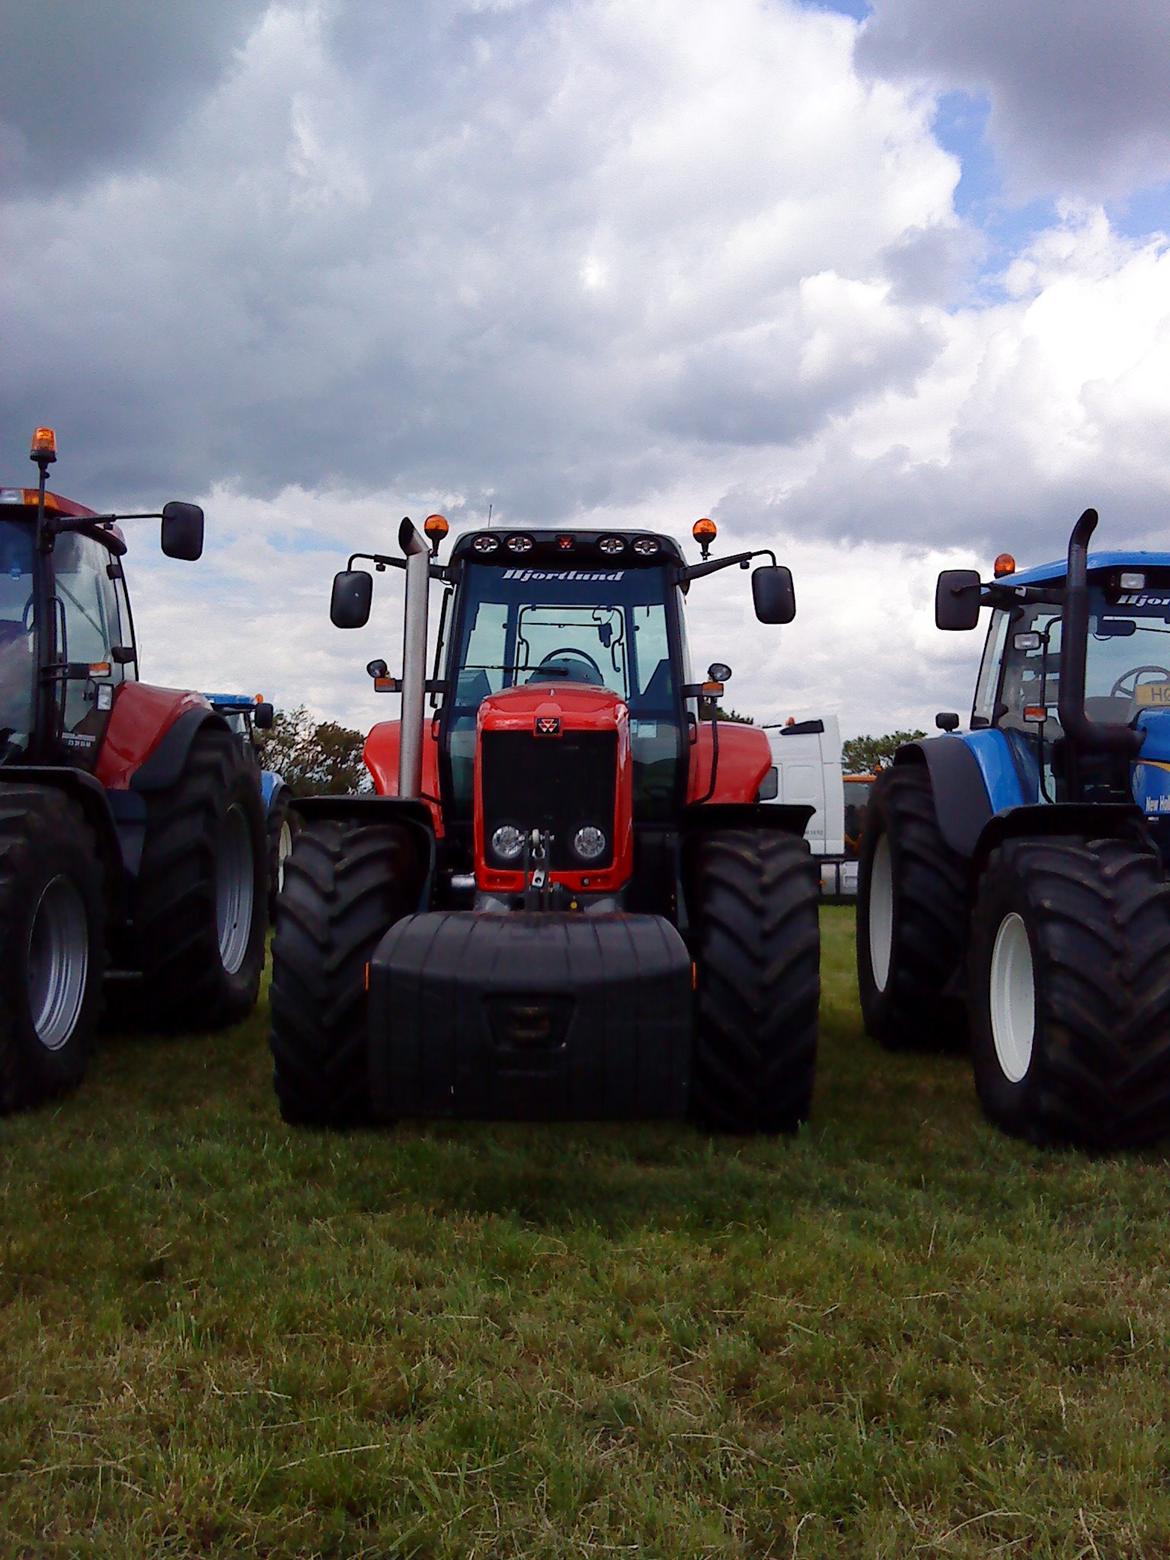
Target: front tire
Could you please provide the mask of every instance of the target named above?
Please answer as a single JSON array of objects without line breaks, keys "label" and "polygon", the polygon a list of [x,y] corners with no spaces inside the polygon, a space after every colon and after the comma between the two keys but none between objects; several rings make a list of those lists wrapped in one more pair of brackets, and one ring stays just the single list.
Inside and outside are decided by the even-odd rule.
[{"label": "front tire", "polygon": [[776,1133],[795,1130],[809,1115],[815,1074],[819,985],[819,898],[817,874],[805,842],[784,834],[729,830],[702,836],[693,846],[688,895],[696,967],[695,1034],[692,1097],[694,1113],[701,1122],[720,1131]]},{"label": "front tire", "polygon": [[865,1030],[888,1050],[953,1050],[966,1032],[963,1007],[955,988],[962,971],[966,932],[966,864],[947,846],[938,825],[929,772],[921,765],[900,765],[884,771],[874,782],[862,837],[857,906],[857,968]]},{"label": "front tire", "polygon": [[348,1126],[370,1119],[365,967],[389,926],[416,907],[417,889],[411,884],[413,859],[408,838],[395,825],[356,825],[335,820],[308,822],[298,835],[288,861],[273,943],[270,1041],[274,1063],[274,1083],[282,1118],[293,1125]]},{"label": "front tire", "polygon": [[204,728],[195,735],[181,777],[167,790],[147,795],[148,818],[135,904],[132,957],[143,978],[138,1008],[144,1021],[166,1028],[211,1029],[239,1021],[255,1006],[264,956],[267,894],[267,841],[256,767],[233,735],[217,728]]},{"label": "front tire", "polygon": [[972,1054],[978,1095],[987,1117],[1007,1132],[1039,1144],[1067,1144],[1100,1150],[1139,1146],[1170,1132],[1170,894],[1156,857],[1121,841],[1010,841],[991,854],[981,883],[972,920],[970,967]]},{"label": "front tire", "polygon": [[51,790],[5,786],[0,792],[0,1115],[27,1108],[76,1087],[84,1076],[95,1026],[106,959],[106,912],[102,873],[91,833],[80,810],[65,797]]}]

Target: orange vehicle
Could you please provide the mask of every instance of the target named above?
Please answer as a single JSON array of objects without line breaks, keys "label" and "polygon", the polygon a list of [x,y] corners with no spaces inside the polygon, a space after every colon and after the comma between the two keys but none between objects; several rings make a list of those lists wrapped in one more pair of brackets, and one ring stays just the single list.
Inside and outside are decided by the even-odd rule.
[{"label": "orange vehicle", "polygon": [[[365,747],[376,795],[300,802],[303,827],[288,863],[275,926],[271,1036],[279,1107],[290,1122],[330,1122],[438,1115],[540,1118],[691,1115],[720,1129],[775,1131],[794,1128],[809,1112],[815,1065],[819,959],[817,878],[802,836],[811,808],[761,804],[760,789],[772,761],[764,732],[715,718],[729,668],[716,662],[699,683],[687,667],[683,601],[696,582],[726,567],[751,568],[755,614],[762,623],[788,623],[796,612],[792,576],[769,552],[709,558],[714,524],[696,525],[702,560],[689,563],[671,538],[643,532],[483,530],[460,536],[446,565],[436,559],[447,522],[433,515],[423,536],[409,520],[400,527],[401,556],[355,555],[334,581],[331,619],[345,629],[368,621],[374,579],[357,561],[406,570],[403,677],[371,661],[375,689],[402,694],[402,718],[374,726]],[[435,677],[426,678],[428,594],[434,584],[444,591]]]}]

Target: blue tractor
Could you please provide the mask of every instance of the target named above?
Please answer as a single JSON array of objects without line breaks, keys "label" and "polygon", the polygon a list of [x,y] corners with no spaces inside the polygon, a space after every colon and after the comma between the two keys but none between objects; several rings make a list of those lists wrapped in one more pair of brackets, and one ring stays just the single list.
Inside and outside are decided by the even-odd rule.
[{"label": "blue tractor", "polygon": [[[274,917],[276,899],[283,882],[284,864],[291,850],[298,824],[291,806],[292,792],[280,774],[261,768],[259,778],[267,819],[269,905],[270,920]],[[257,696],[253,698],[236,694],[208,693],[203,696],[224,718],[259,766],[261,748],[256,738],[255,732],[271,729],[274,719],[274,706]]]},{"label": "blue tractor", "polygon": [[969,1041],[977,1092],[986,1115],[1002,1129],[1040,1144],[1070,1144],[1099,1149],[1135,1146],[1170,1132],[1170,682],[1170,553],[1087,552],[1098,514],[1088,509],[1073,528],[1066,562],[1019,570],[1002,554],[990,583],[967,569],[940,573],[936,596],[937,627],[954,630],[976,627],[982,605],[993,609],[968,732],[957,736],[958,715],[939,715],[942,736],[905,745],[872,788],[861,859],[857,926],[859,983],[866,1028],[888,1049],[944,1049]]}]

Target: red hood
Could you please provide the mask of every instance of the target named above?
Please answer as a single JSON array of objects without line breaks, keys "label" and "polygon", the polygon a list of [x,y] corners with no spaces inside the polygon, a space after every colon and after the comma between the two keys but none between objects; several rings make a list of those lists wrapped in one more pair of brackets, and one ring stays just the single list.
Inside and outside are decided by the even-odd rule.
[{"label": "red hood", "polygon": [[536,718],[558,718],[570,729],[608,729],[627,723],[628,713],[625,702],[619,695],[602,688],[551,679],[547,682],[526,684],[489,695],[480,704],[477,725],[495,730],[518,730],[531,731]]}]

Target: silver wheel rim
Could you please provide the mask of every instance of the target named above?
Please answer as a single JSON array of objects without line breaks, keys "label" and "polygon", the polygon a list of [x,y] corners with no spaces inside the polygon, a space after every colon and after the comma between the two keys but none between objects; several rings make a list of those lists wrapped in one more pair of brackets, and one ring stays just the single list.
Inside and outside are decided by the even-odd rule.
[{"label": "silver wheel rim", "polygon": [[1008,1082],[1017,1083],[1027,1074],[1032,1055],[1035,1025],[1035,986],[1032,953],[1025,923],[1019,914],[1012,912],[1003,918],[997,932],[991,957],[989,1005],[993,1043],[1000,1068]]},{"label": "silver wheel rim", "polygon": [[276,870],[276,889],[278,893],[282,890],[284,881],[285,863],[292,850],[293,838],[291,826],[286,820],[281,825],[278,836]]},{"label": "silver wheel rim", "polygon": [[250,940],[253,920],[254,876],[251,831],[246,813],[238,803],[229,809],[220,829],[216,860],[216,916],[220,955],[224,970],[230,975],[236,974],[243,964]]},{"label": "silver wheel rim", "polygon": [[879,992],[884,992],[889,978],[892,949],[893,915],[893,878],[888,834],[882,832],[877,842],[871,864],[868,905],[868,922],[870,967],[875,986]]},{"label": "silver wheel rim", "polygon": [[89,923],[84,901],[76,886],[66,877],[58,875],[45,886],[35,908],[29,930],[27,965],[27,990],[29,1011],[38,1041],[49,1051],[58,1051],[69,1041],[76,1027],[85,996],[89,961]]}]

